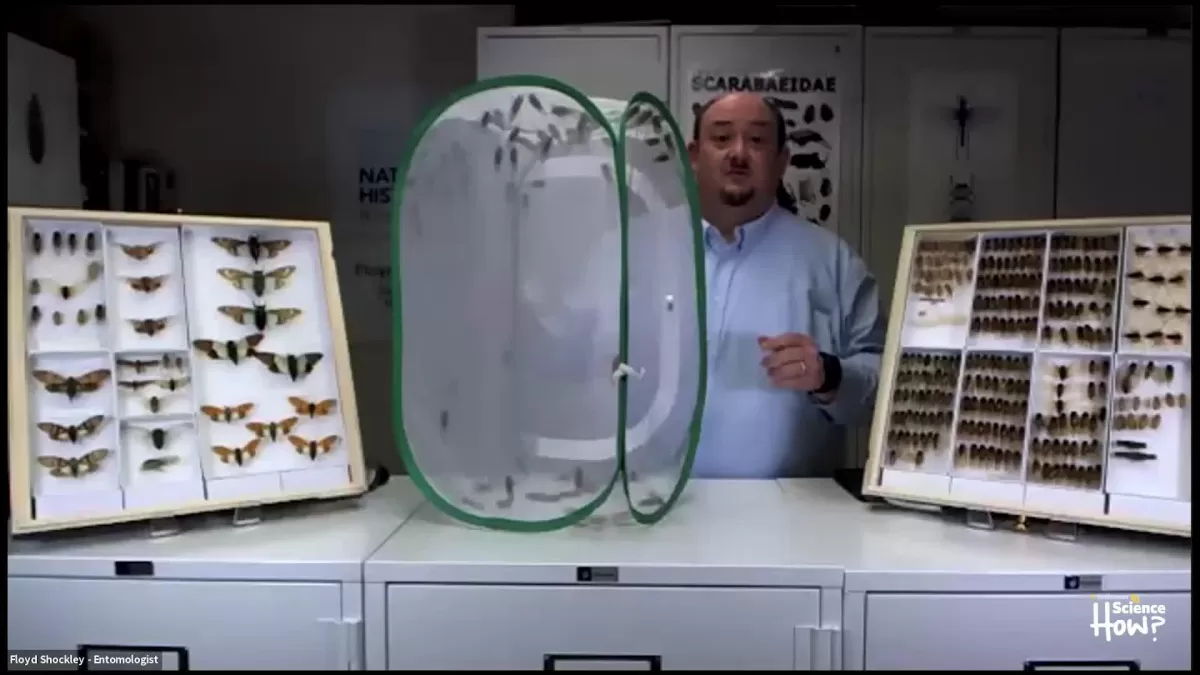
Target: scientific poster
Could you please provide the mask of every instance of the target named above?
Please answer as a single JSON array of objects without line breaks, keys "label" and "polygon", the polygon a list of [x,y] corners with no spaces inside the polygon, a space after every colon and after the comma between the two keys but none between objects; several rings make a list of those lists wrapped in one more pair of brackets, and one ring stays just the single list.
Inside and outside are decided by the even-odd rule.
[{"label": "scientific poster", "polygon": [[401,97],[393,92],[353,88],[339,92],[330,105],[328,115],[329,198],[336,263],[350,344],[387,341],[391,338],[390,286],[392,238],[391,215],[395,200],[394,185],[398,168],[420,114],[411,97]]},{"label": "scientific poster", "polygon": [[693,72],[690,77],[688,108],[692,113],[692,118],[680,121],[690,138],[694,116],[706,102],[723,94],[743,91],[758,93],[771,100],[783,113],[791,158],[779,197],[781,204],[816,223],[837,230],[839,188],[841,104],[837,75],[820,72],[787,71],[779,69],[764,73],[729,72],[717,70]]},{"label": "scientific poster", "polygon": [[1017,200],[1018,84],[1011,74],[1000,72],[926,72],[915,73],[910,81],[906,223],[931,223],[996,219]]},{"label": "scientific poster", "polygon": [[347,327],[347,335],[349,343],[386,342],[391,340],[392,332],[391,251],[388,245],[380,245],[367,241],[349,242],[335,246],[340,291]]}]

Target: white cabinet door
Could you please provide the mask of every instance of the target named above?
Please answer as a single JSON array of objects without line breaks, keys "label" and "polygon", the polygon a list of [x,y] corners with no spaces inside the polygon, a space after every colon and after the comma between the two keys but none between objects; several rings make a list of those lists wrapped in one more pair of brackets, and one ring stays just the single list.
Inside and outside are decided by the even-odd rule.
[{"label": "white cabinet door", "polygon": [[639,91],[648,92],[665,101],[667,97],[668,67],[667,28],[582,26],[569,27],[484,28],[479,31],[477,77],[482,79],[506,75],[529,74],[555,78],[577,89],[587,96],[626,100]]},{"label": "white cabinet door", "polygon": [[387,639],[389,669],[487,669],[492,670],[595,669],[808,670],[811,666],[816,641],[812,628],[819,625],[819,591],[806,589],[748,589],[597,587],[401,585],[389,585],[387,600]]},{"label": "white cabinet door", "polygon": [[1063,30],[1061,50],[1061,69],[1057,212],[1057,218],[1179,215],[1191,213],[1192,180],[1192,47],[1190,34],[1149,38],[1144,31],[1100,29]]},{"label": "white cabinet door", "polygon": [[[1191,637],[1190,593],[1153,593],[1136,596],[1104,596],[1025,594],[1002,595],[980,594],[945,595],[872,593],[867,596],[865,670],[929,669],[982,670],[1063,669],[1071,667],[1086,670],[1139,668],[1143,670],[1190,669]],[[1117,628],[1110,637],[1097,622],[1112,623],[1125,616],[1139,622],[1146,615],[1147,634],[1130,635]],[[1152,614],[1105,614],[1105,602],[1162,608],[1160,623]]]},{"label": "white cabinet door", "polygon": [[346,670],[345,627],[338,624],[342,615],[341,584],[26,578],[8,579],[8,649],[75,650],[103,646],[105,650],[151,647],[167,650],[166,662],[185,660],[190,669],[243,670],[247,669]]},{"label": "white cabinet door", "polygon": [[68,208],[82,208],[83,195],[81,171],[75,63],[71,58],[9,33],[8,38],[8,178],[8,205]]}]

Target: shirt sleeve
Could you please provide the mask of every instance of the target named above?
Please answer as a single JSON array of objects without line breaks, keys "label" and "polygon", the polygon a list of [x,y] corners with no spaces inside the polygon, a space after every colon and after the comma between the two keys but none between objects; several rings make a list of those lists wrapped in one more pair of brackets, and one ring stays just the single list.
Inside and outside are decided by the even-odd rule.
[{"label": "shirt sleeve", "polygon": [[818,404],[837,424],[848,426],[860,424],[871,417],[877,390],[885,333],[879,310],[879,293],[875,278],[870,274],[861,258],[844,242],[839,242],[836,260],[837,278],[836,283],[837,295],[830,304],[838,307],[840,337],[835,355],[839,358],[842,368],[842,381],[832,402]]}]

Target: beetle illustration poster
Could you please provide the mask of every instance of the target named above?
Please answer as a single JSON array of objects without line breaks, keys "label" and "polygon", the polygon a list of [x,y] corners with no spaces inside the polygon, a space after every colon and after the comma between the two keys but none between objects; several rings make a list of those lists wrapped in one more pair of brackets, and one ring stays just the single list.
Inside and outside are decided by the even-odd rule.
[{"label": "beetle illustration poster", "polygon": [[692,113],[692,119],[681,120],[690,139],[693,117],[705,103],[724,94],[744,91],[761,94],[775,105],[783,114],[790,160],[778,194],[780,204],[816,223],[837,231],[839,186],[841,105],[837,76],[821,73],[793,72],[777,69],[763,73],[743,73],[719,71],[695,71],[691,73],[686,106]]},{"label": "beetle illustration poster", "polygon": [[908,178],[906,223],[925,223],[1001,219],[1007,205],[1014,203],[1017,137],[1018,84],[1010,74],[989,72],[927,72],[914,73],[909,89]]}]

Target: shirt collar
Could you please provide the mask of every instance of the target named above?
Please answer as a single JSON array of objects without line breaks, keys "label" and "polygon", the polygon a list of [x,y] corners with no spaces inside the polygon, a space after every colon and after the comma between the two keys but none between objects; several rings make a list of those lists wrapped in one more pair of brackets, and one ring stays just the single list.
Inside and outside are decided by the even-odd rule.
[{"label": "shirt collar", "polygon": [[733,251],[740,252],[749,248],[759,241],[777,214],[779,209],[778,205],[774,205],[763,214],[763,215],[736,228],[733,240],[728,242],[716,228],[706,221],[703,221],[704,239],[706,247],[711,251],[718,253]]}]

